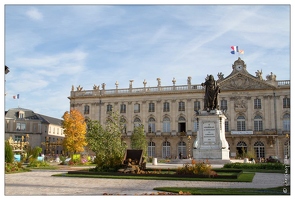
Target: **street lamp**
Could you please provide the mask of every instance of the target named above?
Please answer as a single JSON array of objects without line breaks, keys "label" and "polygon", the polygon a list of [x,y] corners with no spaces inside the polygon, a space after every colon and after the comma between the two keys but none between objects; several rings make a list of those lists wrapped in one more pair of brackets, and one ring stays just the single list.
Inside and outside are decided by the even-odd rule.
[{"label": "street lamp", "polygon": [[190,160],[191,158],[190,152],[191,150],[191,145],[190,144],[191,138],[190,134],[188,137],[188,149],[189,147],[188,151],[189,149],[189,153],[188,156]]}]

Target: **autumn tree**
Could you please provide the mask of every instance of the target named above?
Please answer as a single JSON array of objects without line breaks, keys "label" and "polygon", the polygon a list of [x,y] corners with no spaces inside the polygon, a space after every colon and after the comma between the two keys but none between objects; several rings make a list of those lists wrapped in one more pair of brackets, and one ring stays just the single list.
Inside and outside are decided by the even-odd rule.
[{"label": "autumn tree", "polygon": [[105,128],[101,125],[99,121],[93,120],[87,120],[87,141],[89,148],[95,153],[96,157],[95,161],[97,166],[95,167],[99,171],[105,171],[111,168],[115,168],[119,167],[122,163],[125,154],[126,148],[126,144],[122,140],[121,133],[123,126],[121,122],[120,117],[118,113],[113,112],[107,119],[105,126]]},{"label": "autumn tree", "polygon": [[64,119],[62,123],[62,127],[64,130],[65,137],[63,141],[63,145],[64,149],[70,153],[71,156],[75,153],[84,151],[84,147],[87,145],[86,138],[86,123],[83,115],[78,110],[72,109],[70,112],[66,111],[62,117]]},{"label": "autumn tree", "polygon": [[131,148],[140,150],[139,149],[143,150],[143,156],[146,156],[147,154],[147,144],[146,137],[144,133],[144,127],[145,126],[142,125],[134,127],[134,131],[132,135],[131,136]]}]

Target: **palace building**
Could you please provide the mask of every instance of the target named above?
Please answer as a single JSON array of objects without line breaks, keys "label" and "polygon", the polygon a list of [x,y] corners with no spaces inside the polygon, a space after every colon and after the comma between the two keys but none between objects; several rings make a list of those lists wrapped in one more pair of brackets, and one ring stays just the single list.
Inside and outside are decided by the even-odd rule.
[{"label": "palace building", "polygon": [[[165,158],[177,158],[180,153],[185,157],[192,157],[193,144],[198,134],[199,130],[198,118],[199,114],[204,108],[204,87],[200,84],[192,84],[192,78],[188,77],[186,85],[176,85],[176,80],[173,78],[171,86],[162,86],[160,77],[157,79],[158,85],[154,87],[148,87],[145,79],[141,88],[133,88],[131,79],[129,88],[119,89],[117,81],[115,89],[105,89],[105,83],[101,87],[94,85],[92,90],[84,90],[79,86],[75,89],[72,85],[72,90],[69,97],[70,101],[70,108],[79,110],[85,117],[93,120],[97,120],[104,124],[110,111],[117,111],[124,117],[125,129],[122,133],[122,136],[130,148],[130,137],[135,127],[143,123],[148,144],[148,154],[150,157]],[[250,74],[244,61],[240,57],[231,65],[232,71],[226,78],[221,72],[217,74],[218,79],[216,80],[220,87],[221,92],[219,95],[219,108],[226,117],[225,124],[225,133],[226,139],[229,145],[230,154],[230,158],[240,158],[244,152],[251,152],[256,155],[257,160],[271,156],[277,156],[282,161],[290,156],[290,80],[276,80],[276,75],[272,73],[266,76],[266,80],[262,76],[262,72],[258,70],[255,75]]]}]

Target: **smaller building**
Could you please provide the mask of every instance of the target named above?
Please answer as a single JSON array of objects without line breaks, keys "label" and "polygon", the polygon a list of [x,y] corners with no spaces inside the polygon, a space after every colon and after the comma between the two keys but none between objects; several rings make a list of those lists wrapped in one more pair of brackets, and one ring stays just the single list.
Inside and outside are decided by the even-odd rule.
[{"label": "smaller building", "polygon": [[5,112],[5,140],[11,139],[15,142],[21,142],[24,138],[24,142],[28,142],[31,148],[38,146],[42,148],[42,153],[46,155],[64,154],[62,145],[61,145],[64,138],[65,137],[62,126],[62,120],[55,118],[36,113],[31,110],[22,108],[12,108]]}]

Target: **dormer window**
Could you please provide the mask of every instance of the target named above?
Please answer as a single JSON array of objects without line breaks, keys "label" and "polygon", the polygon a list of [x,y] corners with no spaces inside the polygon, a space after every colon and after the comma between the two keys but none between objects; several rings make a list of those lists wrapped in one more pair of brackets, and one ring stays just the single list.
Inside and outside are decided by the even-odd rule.
[{"label": "dormer window", "polygon": [[19,111],[18,113],[18,117],[19,119],[23,119],[25,116],[23,111]]}]

